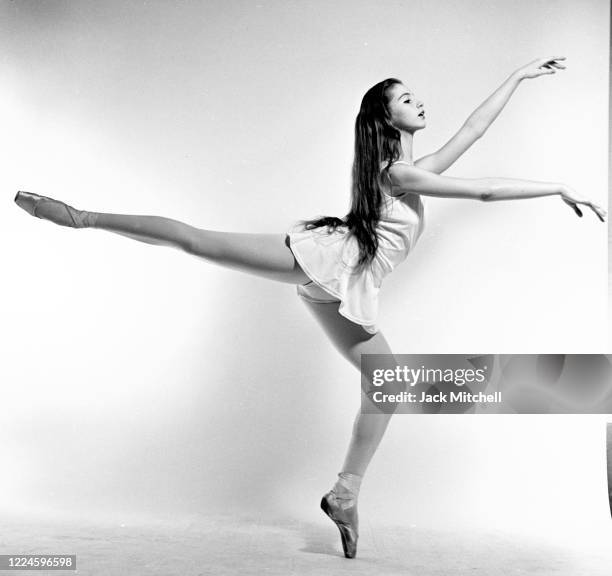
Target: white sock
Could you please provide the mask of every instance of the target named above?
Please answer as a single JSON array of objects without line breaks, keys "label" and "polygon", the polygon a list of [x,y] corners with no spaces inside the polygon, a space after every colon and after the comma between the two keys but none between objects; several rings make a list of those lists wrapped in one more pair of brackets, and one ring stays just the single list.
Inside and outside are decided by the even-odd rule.
[{"label": "white sock", "polygon": [[359,493],[361,483],[363,476],[345,472],[338,473],[339,478],[332,489],[341,508],[344,509],[351,507],[356,503]]}]

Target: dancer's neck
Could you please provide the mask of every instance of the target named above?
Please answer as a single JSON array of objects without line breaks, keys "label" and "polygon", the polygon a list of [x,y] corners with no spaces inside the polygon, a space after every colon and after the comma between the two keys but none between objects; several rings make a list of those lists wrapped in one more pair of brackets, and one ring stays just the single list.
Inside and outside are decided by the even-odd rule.
[{"label": "dancer's neck", "polygon": [[413,163],[413,134],[402,131],[400,141],[402,151],[402,155],[401,160],[406,162]]}]

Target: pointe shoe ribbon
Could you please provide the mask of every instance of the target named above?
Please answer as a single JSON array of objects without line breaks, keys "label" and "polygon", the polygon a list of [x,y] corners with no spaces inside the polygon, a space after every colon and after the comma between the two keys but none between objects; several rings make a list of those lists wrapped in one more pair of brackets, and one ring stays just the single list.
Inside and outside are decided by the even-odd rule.
[{"label": "pointe shoe ribbon", "polygon": [[47,197],[24,191],[18,191],[14,200],[16,204],[31,215],[43,219],[49,220],[59,225],[75,228],[84,228],[91,225],[90,216],[90,212],[78,210],[60,201]]},{"label": "pointe shoe ribbon", "polygon": [[321,508],[327,515],[337,526],[340,532],[344,554],[346,558],[354,558],[356,555],[358,536],[359,538],[357,505],[355,504],[347,507],[343,506],[342,498],[338,498],[333,490],[323,496],[321,503]]}]

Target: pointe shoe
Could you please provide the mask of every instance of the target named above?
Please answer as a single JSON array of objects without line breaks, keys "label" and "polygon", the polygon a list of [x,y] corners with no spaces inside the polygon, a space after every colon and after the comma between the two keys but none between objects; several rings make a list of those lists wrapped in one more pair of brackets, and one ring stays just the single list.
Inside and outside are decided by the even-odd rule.
[{"label": "pointe shoe", "polygon": [[344,554],[346,558],[355,558],[357,549],[358,533],[358,516],[356,504],[345,509],[341,507],[340,502],[332,490],[323,496],[320,506],[325,513],[337,526],[340,532]]},{"label": "pointe shoe", "polygon": [[49,220],[59,225],[75,228],[84,228],[92,225],[91,212],[78,210],[60,201],[47,197],[23,191],[19,191],[14,199],[15,203],[24,210],[33,216],[43,219]]}]

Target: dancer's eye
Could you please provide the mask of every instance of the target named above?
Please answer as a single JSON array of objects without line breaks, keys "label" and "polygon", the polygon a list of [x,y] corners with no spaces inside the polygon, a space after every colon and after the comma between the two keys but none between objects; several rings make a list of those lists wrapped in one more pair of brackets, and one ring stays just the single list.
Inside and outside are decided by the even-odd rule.
[{"label": "dancer's eye", "polygon": [[411,103],[411,100],[406,100],[405,103]]}]

